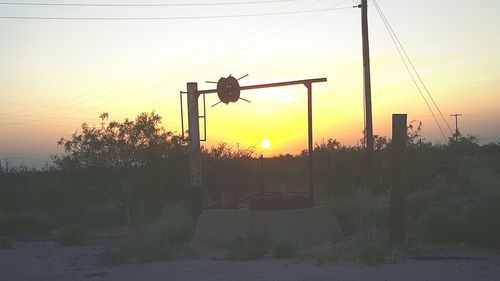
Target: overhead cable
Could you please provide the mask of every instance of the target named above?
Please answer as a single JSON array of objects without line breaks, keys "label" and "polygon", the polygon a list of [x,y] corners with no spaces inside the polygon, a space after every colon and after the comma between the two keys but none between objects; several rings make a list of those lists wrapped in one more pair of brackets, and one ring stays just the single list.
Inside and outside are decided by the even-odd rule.
[{"label": "overhead cable", "polygon": [[392,40],[406,69],[415,85],[417,89],[424,101],[433,118],[441,133],[445,141],[449,141],[445,134],[431,107],[418,83],[410,69],[410,65],[418,78],[421,84],[426,91],[431,100],[441,116],[447,127],[451,130],[441,111],[434,100],[431,95],[420,76],[416,70],[404,48],[393,29],[390,25],[387,19],[383,14],[376,0],[373,0],[374,5],[391,37],[391,41]]},{"label": "overhead cable", "polygon": [[331,8],[308,10],[263,13],[247,14],[222,15],[202,16],[191,16],[169,17],[50,17],[28,16],[0,16],[0,19],[34,20],[75,20],[98,21],[123,21],[146,20],[184,20],[207,19],[239,18],[249,17],[266,16],[283,15],[296,14],[313,13],[345,9],[350,9],[353,7],[339,7],[337,8]]},{"label": "overhead cable", "polygon": [[[68,98],[64,100],[51,104],[31,109],[25,111],[20,115],[16,116],[16,118],[23,117],[32,117],[33,114],[38,114],[48,112],[52,112],[56,108],[65,108],[77,106],[84,104],[86,100],[92,99],[93,100],[105,98],[109,94],[100,95],[102,96],[94,97],[94,96],[102,91],[106,91],[117,86],[121,86],[118,88],[123,90],[124,86],[118,85],[121,83],[115,83],[104,88],[87,93],[76,97]],[[291,15],[288,16],[263,27],[252,32],[243,37],[249,37],[250,35],[257,34],[272,26],[275,23],[280,22],[285,19]],[[194,58],[189,62],[196,62],[200,59],[208,56],[213,54],[215,52],[211,52]],[[239,39],[233,41],[220,47],[218,50],[224,49],[236,42],[242,41]],[[304,8],[309,8],[321,1],[322,0],[318,0]],[[148,74],[154,70],[152,69],[144,73],[136,76],[138,77],[143,76],[143,74]],[[192,53],[203,49],[207,47],[205,45],[190,53]],[[220,41],[223,38],[218,38],[209,45]],[[225,37],[231,36],[237,33],[233,33],[228,35],[226,33]],[[119,100],[124,97],[120,97],[120,98],[112,100],[114,101]],[[83,101],[79,101],[75,102],[75,100],[80,100],[83,99]],[[253,23],[247,26],[255,25]],[[340,3],[335,6],[338,6],[342,3]],[[239,29],[238,33],[242,31]],[[70,104],[67,103],[69,100]],[[188,63],[184,63],[185,65]],[[172,63],[173,61],[169,62]]]},{"label": "overhead cable", "polygon": [[248,1],[228,2],[188,3],[123,3],[119,4],[105,3],[54,3],[52,2],[48,3],[26,2],[0,2],[0,5],[19,6],[55,6],[78,7],[173,7],[196,6],[214,6],[237,5],[262,4],[269,4],[283,2],[291,2],[297,0],[269,0],[267,1]]}]

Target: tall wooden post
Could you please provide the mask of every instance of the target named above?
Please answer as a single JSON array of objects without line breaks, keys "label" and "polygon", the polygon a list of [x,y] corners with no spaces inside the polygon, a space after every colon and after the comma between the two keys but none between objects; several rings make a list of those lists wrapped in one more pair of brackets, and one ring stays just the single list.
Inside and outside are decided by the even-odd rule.
[{"label": "tall wooden post", "polygon": [[366,158],[366,179],[368,187],[373,187],[373,153],[374,149],[373,136],[372,108],[371,97],[371,88],[370,65],[369,42],[367,10],[367,4],[368,0],[361,0],[362,38],[363,62],[364,91],[365,125]]},{"label": "tall wooden post", "polygon": [[188,120],[189,147],[190,183],[191,203],[193,219],[194,224],[202,211],[201,184],[202,186],[201,156],[199,121],[198,102],[199,92],[198,94],[197,83],[187,83]]},{"label": "tall wooden post", "polygon": [[393,242],[400,243],[404,241],[406,237],[406,213],[405,206],[406,172],[406,157],[407,133],[407,114],[392,114],[392,148],[393,170],[391,189],[391,239]]},{"label": "tall wooden post", "polygon": [[308,94],[308,160],[309,164],[308,167],[309,185],[309,189],[310,197],[314,206],[314,177],[313,173],[314,169],[314,155],[313,139],[312,116],[312,84],[310,83],[305,84],[308,91],[307,96]]}]

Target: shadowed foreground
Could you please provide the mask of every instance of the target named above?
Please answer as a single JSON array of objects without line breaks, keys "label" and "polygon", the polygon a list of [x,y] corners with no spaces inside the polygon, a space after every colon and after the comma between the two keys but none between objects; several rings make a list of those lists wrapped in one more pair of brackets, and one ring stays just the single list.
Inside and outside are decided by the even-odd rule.
[{"label": "shadowed foreground", "polygon": [[282,260],[264,259],[253,261],[241,262],[204,259],[189,259],[141,264],[131,264],[109,268],[96,265],[96,254],[102,250],[100,247],[55,247],[49,242],[21,243],[12,249],[6,249],[0,250],[0,280],[22,281],[39,280],[179,280],[215,280],[219,281],[230,280],[345,280],[413,280],[417,281],[426,280],[497,280],[500,275],[500,258],[493,256],[480,260],[414,261],[396,264],[383,264],[372,266],[353,264],[334,265],[330,264],[319,265],[313,260],[286,259]]}]

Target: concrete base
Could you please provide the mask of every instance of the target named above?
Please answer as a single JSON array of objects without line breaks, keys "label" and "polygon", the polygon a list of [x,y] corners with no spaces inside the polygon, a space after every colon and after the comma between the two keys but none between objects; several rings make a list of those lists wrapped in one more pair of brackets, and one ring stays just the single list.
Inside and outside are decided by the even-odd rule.
[{"label": "concrete base", "polygon": [[316,245],[329,242],[333,242],[340,239],[341,231],[337,221],[335,213],[331,208],[325,207],[283,210],[268,210],[264,211],[250,210],[212,209],[203,211],[198,220],[191,243],[210,246],[229,246],[236,238],[255,239],[271,243],[282,241],[293,241],[298,247]]}]

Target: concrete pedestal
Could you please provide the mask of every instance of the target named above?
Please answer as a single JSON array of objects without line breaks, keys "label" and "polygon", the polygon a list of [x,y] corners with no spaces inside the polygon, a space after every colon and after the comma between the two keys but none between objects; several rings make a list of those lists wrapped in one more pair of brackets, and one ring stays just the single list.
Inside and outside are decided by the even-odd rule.
[{"label": "concrete pedestal", "polygon": [[336,218],[335,212],[330,207],[318,207],[314,208],[281,210],[268,210],[264,211],[250,210],[214,209],[205,210],[199,217],[191,243],[210,246],[229,246],[236,238],[251,239],[273,243],[280,241],[289,241],[293,242],[298,246],[309,246],[321,244],[338,240],[341,236],[341,231]]}]

